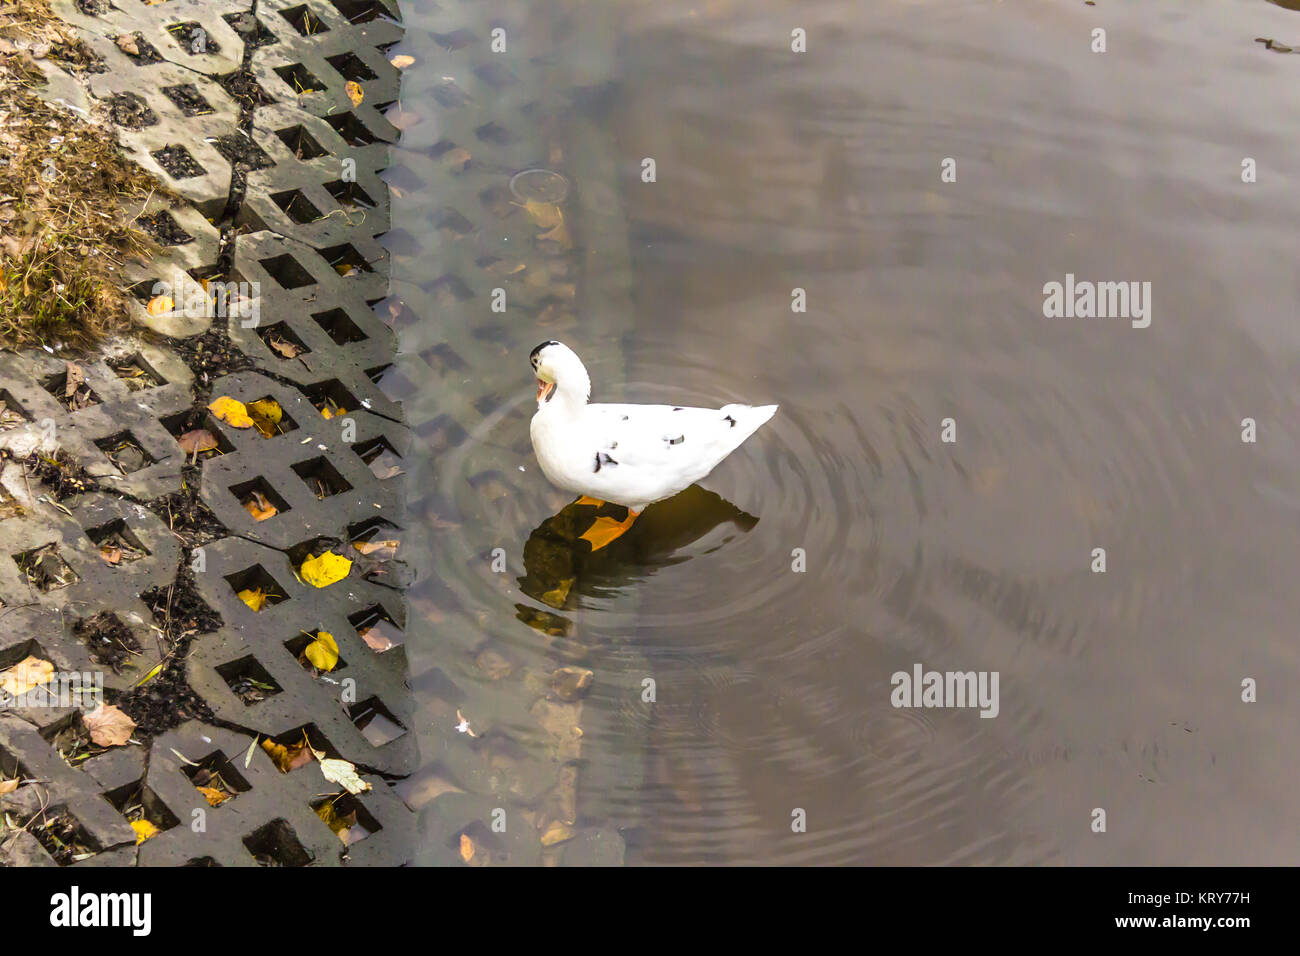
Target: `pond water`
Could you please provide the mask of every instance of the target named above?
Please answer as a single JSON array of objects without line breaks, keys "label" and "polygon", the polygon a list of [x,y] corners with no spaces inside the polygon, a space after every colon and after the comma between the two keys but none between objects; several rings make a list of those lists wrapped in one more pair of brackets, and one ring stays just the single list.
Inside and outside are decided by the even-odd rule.
[{"label": "pond water", "polygon": [[[402,110],[412,114],[392,164],[394,300],[403,351],[389,386],[407,405],[416,438],[406,460],[421,567],[406,637],[421,720],[444,729],[424,736],[427,807],[452,788],[491,795],[501,779],[468,780],[462,748],[475,747],[522,801],[535,800],[557,761],[577,767],[577,824],[619,828],[632,863],[847,863],[1284,864],[1300,851],[1299,687],[1300,553],[1300,289],[1293,250],[1300,213],[1300,57],[1268,49],[1257,37],[1300,46],[1300,14],[1267,0],[1111,2],[627,2],[603,5],[543,0],[500,13],[514,47],[494,74],[484,24],[471,42],[452,32],[452,14],[409,4]],[[527,438],[534,393],[528,350],[555,337],[587,361],[596,401],[781,404],[780,412],[702,485],[647,511],[622,540],[591,556],[574,540],[586,518],[541,476]],[[894,707],[892,676],[923,670],[998,673],[998,709]],[[579,751],[539,737],[536,675],[567,664],[592,670]],[[1139,282],[1147,318],[1045,317],[1045,283]],[[444,732],[461,717],[480,728],[477,741]],[[807,31],[807,53],[791,52],[793,28]],[[1258,682],[1257,703],[1242,702],[1244,680]],[[506,312],[492,311],[493,288],[506,289]]]}]

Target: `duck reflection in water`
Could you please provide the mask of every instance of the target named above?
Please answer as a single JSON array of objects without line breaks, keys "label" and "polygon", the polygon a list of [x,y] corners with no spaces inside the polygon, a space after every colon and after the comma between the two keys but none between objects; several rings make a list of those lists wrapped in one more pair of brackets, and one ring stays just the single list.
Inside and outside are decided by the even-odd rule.
[{"label": "duck reflection in water", "polygon": [[[623,507],[606,504],[598,508],[575,500],[533,530],[524,546],[525,575],[517,580],[527,596],[557,610],[578,607],[580,596],[606,593],[651,575],[657,570],[717,550],[739,533],[749,532],[759,520],[710,490],[693,485],[673,497],[647,508],[628,532],[617,539],[612,545],[593,551],[590,542],[582,537],[596,516],[622,517]],[[561,621],[548,621],[553,615],[519,604],[519,617],[534,627],[556,634]]]}]

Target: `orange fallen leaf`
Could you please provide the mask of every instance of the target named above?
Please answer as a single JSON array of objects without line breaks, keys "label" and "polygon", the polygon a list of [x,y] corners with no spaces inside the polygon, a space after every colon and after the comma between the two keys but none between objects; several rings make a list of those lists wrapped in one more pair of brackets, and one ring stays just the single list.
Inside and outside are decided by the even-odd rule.
[{"label": "orange fallen leaf", "polygon": [[230,798],[229,795],[215,788],[203,786],[196,787],[203,796],[210,806],[216,807]]},{"label": "orange fallen leaf", "polygon": [[275,743],[269,739],[263,740],[260,745],[275,765],[284,774],[311,762],[314,758],[310,748],[305,739],[289,747]]},{"label": "orange fallen leaf", "polygon": [[122,556],[122,552],[121,548],[114,545],[107,544],[100,547],[100,552],[101,558],[107,563],[111,565],[116,565],[120,563]]},{"label": "orange fallen leaf", "polygon": [[146,307],[147,312],[154,317],[171,313],[175,307],[175,301],[169,296],[161,295],[150,299]]},{"label": "orange fallen leaf", "polygon": [[0,795],[3,795],[14,792],[17,788],[20,782],[19,778],[15,778],[10,780],[0,780]]},{"label": "orange fallen leaf", "polygon": [[187,455],[194,455],[198,453],[218,449],[218,439],[209,431],[205,429],[197,429],[182,434],[178,440],[180,446]]},{"label": "orange fallen leaf", "polygon": [[244,508],[252,515],[256,521],[264,521],[278,514],[278,509],[262,493],[255,491],[243,503]]},{"label": "orange fallen leaf", "polygon": [[364,92],[360,84],[355,81],[348,81],[345,85],[345,90],[353,106],[358,106],[364,101]]},{"label": "orange fallen leaf", "polygon": [[392,558],[395,554],[401,541],[395,539],[384,539],[359,542],[354,542],[353,547],[362,554],[369,555],[381,552],[384,557]]},{"label": "orange fallen leaf", "polygon": [[460,839],[460,855],[463,861],[467,863],[473,858],[476,848],[473,842],[467,834],[461,834]]}]

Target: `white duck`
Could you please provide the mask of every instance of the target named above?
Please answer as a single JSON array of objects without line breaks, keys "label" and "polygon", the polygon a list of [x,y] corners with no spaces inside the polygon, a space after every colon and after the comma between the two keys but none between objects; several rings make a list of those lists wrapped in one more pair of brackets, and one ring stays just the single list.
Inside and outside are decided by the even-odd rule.
[{"label": "white duck", "polygon": [[530,432],[534,451],[544,474],[554,485],[582,496],[577,503],[600,505],[608,501],[628,509],[623,522],[602,515],[582,537],[590,541],[593,551],[605,546],[625,532],[646,506],[677,494],[705,476],[776,413],[778,405],[756,407],[734,403],[717,409],[660,405],[618,404],[588,404],[591,380],[582,362],[572,350],[557,341],[546,341],[529,354],[538,384],[537,396],[538,410],[531,421]]}]

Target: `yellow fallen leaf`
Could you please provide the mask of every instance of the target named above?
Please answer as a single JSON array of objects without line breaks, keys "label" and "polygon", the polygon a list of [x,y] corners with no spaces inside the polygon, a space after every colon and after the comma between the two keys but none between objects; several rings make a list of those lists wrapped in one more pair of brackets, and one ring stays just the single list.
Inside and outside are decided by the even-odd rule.
[{"label": "yellow fallen leaf", "polygon": [[196,787],[203,796],[210,806],[215,807],[229,799],[229,795],[215,788],[202,786]]},{"label": "yellow fallen leaf", "polygon": [[260,434],[267,438],[274,437],[278,432],[278,427],[283,415],[281,406],[273,399],[267,398],[247,404],[247,413]]},{"label": "yellow fallen leaf", "polygon": [[131,828],[136,832],[136,844],[138,845],[153,837],[157,836],[160,832],[156,826],[147,820],[131,821]]},{"label": "yellow fallen leaf", "polygon": [[29,656],[0,674],[0,690],[11,696],[17,696],[48,682],[53,675],[54,667],[52,663],[33,656]]},{"label": "yellow fallen leaf", "polygon": [[3,795],[14,792],[17,788],[20,782],[19,778],[16,778],[8,780],[0,780],[0,795]]},{"label": "yellow fallen leaf", "polygon": [[460,855],[463,861],[467,863],[473,858],[476,848],[473,842],[467,834],[461,834],[460,839]]},{"label": "yellow fallen leaf", "polygon": [[299,569],[302,580],[318,588],[326,587],[346,577],[351,569],[352,561],[330,550],[318,556],[305,559]]},{"label": "yellow fallen leaf", "polygon": [[321,410],[322,416],[326,419],[331,419],[346,414],[345,410],[341,408],[324,405]]},{"label": "yellow fallen leaf", "polygon": [[390,59],[390,63],[395,67],[399,69],[404,69],[415,63],[415,58],[409,55],[401,54]]},{"label": "yellow fallen leaf", "polygon": [[222,396],[214,400],[208,407],[217,418],[236,428],[248,428],[254,426],[254,422],[248,414],[246,407],[241,401]]},{"label": "yellow fallen leaf", "polygon": [[150,299],[146,307],[147,311],[150,315],[155,316],[164,315],[172,312],[175,307],[174,300],[169,296],[161,295]]},{"label": "yellow fallen leaf", "polygon": [[252,610],[256,612],[260,612],[266,604],[267,596],[261,588],[243,589],[238,592],[238,597]]},{"label": "yellow fallen leaf", "polygon": [[314,809],[317,815],[346,845],[349,841],[349,829],[356,824],[356,811],[354,810],[345,815],[340,815],[335,808],[335,801],[327,800]]},{"label": "yellow fallen leaf", "polygon": [[313,758],[313,754],[306,741],[304,735],[304,740],[291,746],[280,745],[269,739],[262,740],[260,745],[278,769],[283,773],[287,773],[310,762]]},{"label": "yellow fallen leaf", "polygon": [[339,654],[337,643],[333,635],[325,631],[318,631],[314,641],[305,648],[303,654],[311,664],[319,670],[329,672],[337,665]]},{"label": "yellow fallen leaf", "polygon": [[348,81],[345,85],[345,90],[353,106],[359,106],[362,102],[364,98],[364,92],[361,86],[355,81]]}]

